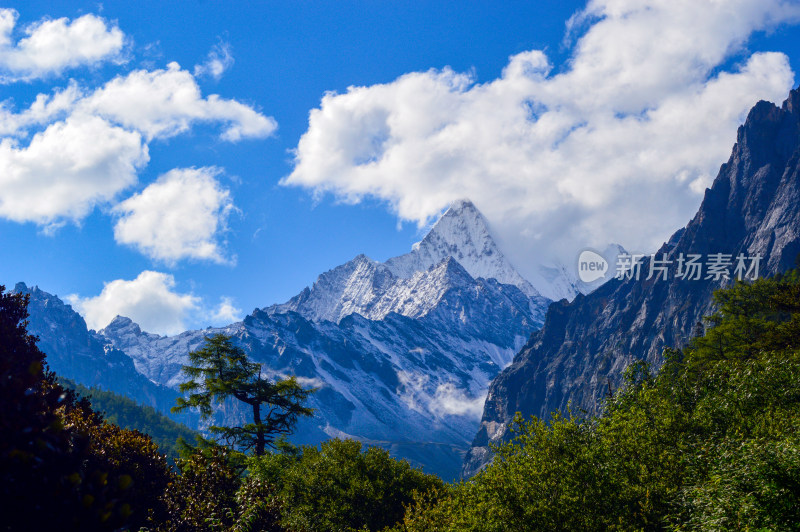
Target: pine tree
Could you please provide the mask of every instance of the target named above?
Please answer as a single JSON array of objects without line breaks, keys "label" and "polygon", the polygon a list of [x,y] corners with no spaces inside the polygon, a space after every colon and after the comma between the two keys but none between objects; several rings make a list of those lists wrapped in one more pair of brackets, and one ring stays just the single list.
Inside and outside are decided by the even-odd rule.
[{"label": "pine tree", "polygon": [[307,397],[316,390],[302,388],[294,377],[273,382],[262,375],[261,365],[249,361],[244,351],[233,344],[230,337],[223,334],[218,334],[207,338],[203,347],[189,354],[190,365],[183,366],[183,370],[190,380],[180,385],[181,392],[189,392],[188,398],[178,398],[176,407],[171,410],[177,413],[188,408],[198,408],[204,420],[213,415],[212,401],[219,404],[230,396],[250,406],[252,410],[252,422],[241,426],[211,426],[208,430],[221,436],[227,444],[245,451],[253,450],[257,456],[263,455],[267,446],[274,448],[278,436],[290,434],[301,416],[311,416],[314,410],[303,406]]}]

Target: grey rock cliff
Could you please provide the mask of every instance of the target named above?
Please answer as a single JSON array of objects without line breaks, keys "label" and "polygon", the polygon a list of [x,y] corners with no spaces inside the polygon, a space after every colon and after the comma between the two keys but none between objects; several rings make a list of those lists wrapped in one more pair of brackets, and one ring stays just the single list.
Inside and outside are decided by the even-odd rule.
[{"label": "grey rock cliff", "polygon": [[[667,280],[645,279],[612,280],[588,295],[578,295],[573,302],[560,301],[549,306],[542,329],[534,333],[510,366],[494,379],[489,389],[480,427],[464,465],[463,474],[470,477],[490,459],[488,444],[508,438],[507,425],[516,412],[547,418],[555,410],[565,410],[570,402],[573,412],[597,413],[609,388],[620,384],[622,370],[635,359],[644,359],[659,367],[664,347],[680,347],[686,344],[702,318],[712,312],[712,293],[727,282],[710,279],[692,280],[676,279],[676,265],[673,261]],[[698,212],[685,228],[678,231],[656,253],[674,261],[682,254],[701,254],[704,261],[712,253],[759,255],[763,257],[760,275],[771,275],[792,267],[800,250],[800,91],[794,90],[780,108],[764,100],[756,104],[739,130],[731,156],[707,191]],[[650,261],[645,259],[641,272],[648,272]]]}]

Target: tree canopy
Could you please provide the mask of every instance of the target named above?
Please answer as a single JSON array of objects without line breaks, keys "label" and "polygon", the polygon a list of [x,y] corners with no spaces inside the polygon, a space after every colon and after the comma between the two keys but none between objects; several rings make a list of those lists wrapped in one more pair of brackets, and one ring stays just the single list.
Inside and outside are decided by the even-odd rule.
[{"label": "tree canopy", "polygon": [[88,401],[59,385],[54,374],[47,369],[44,355],[36,345],[36,338],[27,333],[27,296],[5,292],[0,285],[0,405],[0,487],[0,530],[115,530],[123,528],[135,529],[164,518],[165,510],[161,495],[172,477],[165,460],[148,436],[106,423],[100,415],[93,412]]},{"label": "tree canopy", "polygon": [[397,530],[405,531],[636,530],[800,530],[800,272],[791,271],[784,275],[739,284],[715,294],[718,310],[708,321],[709,329],[683,350],[666,349],[665,361],[657,373],[644,362],[635,363],[626,370],[624,385],[608,400],[603,415],[587,419],[557,412],[550,421],[514,419],[515,439],[499,447],[494,462],[469,481],[449,486],[434,496],[420,497]]}]

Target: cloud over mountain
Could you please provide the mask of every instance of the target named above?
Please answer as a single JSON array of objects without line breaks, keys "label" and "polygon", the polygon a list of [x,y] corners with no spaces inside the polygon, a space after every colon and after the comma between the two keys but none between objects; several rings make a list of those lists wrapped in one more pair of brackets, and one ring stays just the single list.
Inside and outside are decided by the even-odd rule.
[{"label": "cloud over mountain", "polygon": [[118,279],[105,283],[102,292],[96,296],[81,297],[78,293],[70,295],[66,298],[85,319],[88,327],[99,330],[105,327],[118,315],[130,318],[139,324],[145,331],[158,334],[176,334],[185,330],[190,326],[203,327],[210,325],[222,325],[238,320],[242,311],[234,306],[232,299],[223,297],[218,306],[213,307],[194,294],[179,291],[173,275],[155,271],[145,270],[132,280]]},{"label": "cloud over mountain", "polygon": [[305,187],[318,194],[330,192],[343,201],[357,202],[366,197],[385,199],[402,219],[424,224],[456,198],[470,197],[489,218],[515,264],[523,266],[553,257],[571,261],[584,246],[601,247],[614,240],[631,249],[650,249],[688,220],[733,140],[736,128],[754,101],[781,99],[793,84],[793,73],[784,53],[747,53],[746,44],[750,34],[799,18],[798,5],[782,1],[682,2],[597,0],[569,20],[568,39],[578,36],[571,48],[571,58],[561,70],[554,70],[544,51],[532,50],[512,56],[499,78],[481,83],[471,74],[457,73],[448,68],[406,74],[391,82],[327,94],[309,117],[309,126],[296,147],[294,169],[282,183]]}]

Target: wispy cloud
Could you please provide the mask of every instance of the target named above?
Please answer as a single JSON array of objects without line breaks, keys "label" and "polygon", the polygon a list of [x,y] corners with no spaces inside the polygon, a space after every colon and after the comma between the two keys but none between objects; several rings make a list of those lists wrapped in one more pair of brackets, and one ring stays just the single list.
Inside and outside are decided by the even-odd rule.
[{"label": "wispy cloud", "polygon": [[422,413],[429,413],[438,419],[448,416],[455,416],[479,419],[482,413],[485,400],[485,392],[477,397],[471,397],[467,392],[451,382],[438,383],[432,380],[430,375],[420,373],[401,370],[397,374],[400,385],[396,391],[400,399],[409,409]]},{"label": "wispy cloud", "polygon": [[195,77],[208,76],[218,81],[225,72],[233,66],[234,60],[231,50],[230,44],[224,41],[221,41],[213,47],[209,53],[204,63],[194,66],[194,73]]},{"label": "wispy cloud", "polygon": [[233,323],[241,320],[243,316],[243,312],[242,309],[235,306],[232,298],[223,296],[220,300],[220,302],[217,307],[213,309],[209,318],[212,323],[220,325]]},{"label": "wispy cloud", "polygon": [[465,416],[480,419],[482,414],[485,401],[485,394],[477,397],[469,397],[465,391],[456,387],[454,383],[445,383],[437,387],[434,396],[429,405],[429,409],[440,417],[445,414],[448,415]]}]

